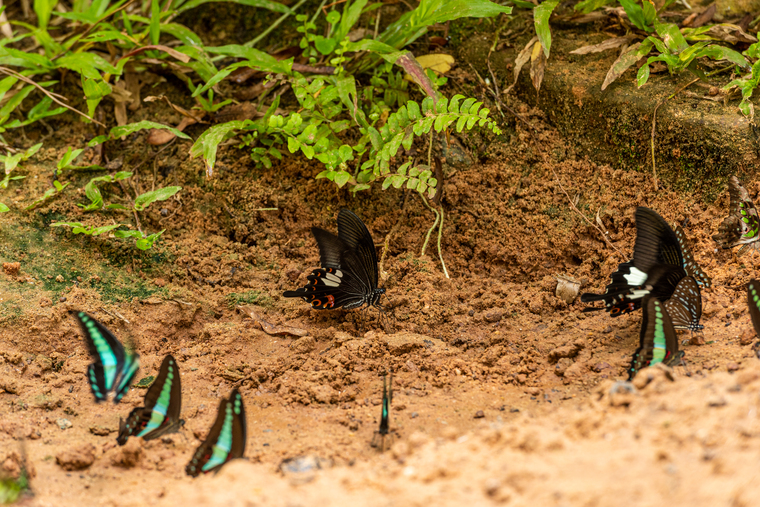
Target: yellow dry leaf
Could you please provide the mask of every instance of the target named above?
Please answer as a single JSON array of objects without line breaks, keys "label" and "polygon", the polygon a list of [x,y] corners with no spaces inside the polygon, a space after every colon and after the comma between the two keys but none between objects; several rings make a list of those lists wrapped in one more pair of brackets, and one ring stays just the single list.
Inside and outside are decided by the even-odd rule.
[{"label": "yellow dry leaf", "polygon": [[443,74],[449,71],[453,65],[455,61],[453,56],[446,54],[429,54],[415,57],[423,69],[430,69],[439,74]]}]

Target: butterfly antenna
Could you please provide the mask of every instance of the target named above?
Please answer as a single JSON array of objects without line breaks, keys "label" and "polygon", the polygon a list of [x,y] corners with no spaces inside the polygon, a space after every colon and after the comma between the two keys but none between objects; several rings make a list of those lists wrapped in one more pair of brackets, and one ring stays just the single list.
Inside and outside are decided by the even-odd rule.
[{"label": "butterfly antenna", "polygon": [[684,368],[685,372],[685,376],[690,377],[693,375],[688,367],[688,364],[686,360],[682,357],[680,360],[680,365]]}]

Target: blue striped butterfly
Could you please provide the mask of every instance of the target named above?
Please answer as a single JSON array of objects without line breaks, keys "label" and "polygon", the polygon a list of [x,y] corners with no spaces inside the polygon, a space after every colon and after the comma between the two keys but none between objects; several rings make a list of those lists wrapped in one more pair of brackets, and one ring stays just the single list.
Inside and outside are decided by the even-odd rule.
[{"label": "blue striped butterfly", "polygon": [[691,253],[685,233],[679,225],[674,224],[674,231],[678,240],[681,249],[684,269],[689,276],[693,277],[697,284],[706,288],[711,287],[711,278],[706,274],[695,260],[692,253]]},{"label": "blue striped butterfly", "polygon": [[381,418],[379,428],[376,432],[371,443],[371,447],[381,447],[381,452],[385,452],[385,441],[390,432],[389,427],[389,413],[393,395],[392,386],[392,372],[389,376],[388,384],[386,384],[386,375],[383,375],[383,393],[381,414]]},{"label": "blue striped butterfly", "polygon": [[228,399],[221,400],[216,419],[205,441],[199,446],[185,470],[188,475],[195,477],[203,473],[208,473],[219,469],[230,460],[243,457],[246,445],[246,427],[245,414],[242,396],[237,389],[233,389]]},{"label": "blue striped butterfly", "polygon": [[606,307],[586,308],[582,311],[607,310],[613,318],[640,309],[644,297],[650,295],[662,301],[669,299],[674,292],[678,284],[687,274],[684,268],[684,258],[677,235],[664,219],[653,210],[643,207],[638,207],[635,214],[637,234],[634,246],[633,259],[619,265],[617,270],[611,275],[611,283],[607,286],[604,294],[585,293],[581,295],[581,302],[604,301]]},{"label": "blue striped butterfly", "polygon": [[629,369],[629,382],[643,368],[659,363],[663,363],[668,366],[678,365],[684,353],[678,350],[678,342],[673,325],[664,304],[655,298],[648,296],[644,309],[640,337],[640,344],[633,355]]},{"label": "blue striped butterfly", "polygon": [[124,445],[130,436],[140,437],[147,441],[169,433],[177,432],[184,421],[180,419],[181,407],[181,387],[180,374],[177,362],[172,355],[166,355],[161,365],[158,376],[148,390],[144,399],[144,406],[133,409],[125,421],[120,418],[119,433],[117,439],[118,445]]},{"label": "blue striped butterfly", "polygon": [[673,295],[664,304],[665,307],[675,329],[681,329],[695,331],[704,329],[704,326],[699,323],[702,312],[702,302],[700,289],[696,280],[692,276],[687,276],[679,282]]},{"label": "blue striped butterfly", "polygon": [[719,232],[712,239],[725,250],[740,245],[740,254],[746,247],[760,249],[760,243],[756,243],[760,237],[760,219],[758,212],[747,191],[736,176],[732,175],[729,180],[729,194],[730,198],[729,215],[724,219],[719,228]]},{"label": "blue striped butterfly", "polygon": [[104,325],[84,312],[74,312],[84,333],[88,349],[94,361],[87,369],[87,378],[97,403],[108,399],[109,393],[113,393],[114,403],[118,403],[128,390],[134,377],[139,369],[139,355],[126,349]]},{"label": "blue striped butterfly", "polygon": [[284,292],[284,297],[300,297],[314,308],[318,310],[343,308],[347,310],[367,305],[383,310],[379,302],[381,297],[385,292],[385,288],[378,288],[378,275],[377,256],[373,240],[366,226],[359,217],[348,209],[342,208],[338,215],[338,235],[315,227],[311,229],[319,247],[321,268],[313,270],[307,278],[309,282],[306,286],[293,291]]}]

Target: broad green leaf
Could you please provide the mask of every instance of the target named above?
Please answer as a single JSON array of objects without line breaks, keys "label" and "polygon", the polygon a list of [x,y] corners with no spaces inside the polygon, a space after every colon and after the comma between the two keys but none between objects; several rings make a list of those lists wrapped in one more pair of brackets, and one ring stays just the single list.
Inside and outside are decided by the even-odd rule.
[{"label": "broad green leaf", "polygon": [[[686,49],[690,46],[685,39],[677,25],[670,23],[663,23],[655,22],[654,27],[671,53],[678,53]],[[647,0],[643,0],[645,6],[651,5]]]},{"label": "broad green leaf", "polygon": [[110,132],[110,138],[115,139],[120,137],[129,135],[140,130],[159,129],[167,130],[182,139],[192,139],[188,135],[174,128],[158,123],[144,120],[142,121],[128,124],[121,126],[113,127]]},{"label": "broad green leaf", "polygon": [[159,1],[157,0],[151,0],[151,7],[150,20],[149,31],[151,43],[155,45],[159,44],[160,34],[160,21],[161,15]]},{"label": "broad green leaf", "polygon": [[333,180],[338,186],[339,187],[343,187],[351,178],[351,174],[345,171],[339,171],[335,176]]},{"label": "broad green leaf", "polygon": [[235,134],[237,130],[243,129],[252,123],[249,119],[242,121],[234,121],[213,126],[201,134],[190,149],[191,159],[201,155],[207,168],[207,176],[212,177],[218,146],[222,142]]},{"label": "broad green leaf", "polygon": [[362,12],[368,1],[369,0],[356,0],[345,4],[341,18],[340,24],[333,30],[332,38],[338,42],[342,41],[357,22]]},{"label": "broad green leaf", "polygon": [[161,31],[170,35],[176,38],[186,45],[191,46],[203,46],[202,41],[198,35],[182,24],[176,23],[163,23],[160,27]]},{"label": "broad green leaf", "polygon": [[2,203],[0,203],[0,213],[2,213],[9,212],[10,210],[8,206]]},{"label": "broad green leaf", "polygon": [[[647,23],[647,19],[644,11],[641,6],[639,6],[636,0],[619,0],[632,24],[641,30],[652,33],[654,29],[651,25]],[[648,0],[643,0],[644,4],[648,2]]]},{"label": "broad green leaf", "polygon": [[182,187],[176,186],[169,186],[171,187],[160,188],[137,196],[134,203],[135,210],[140,211],[144,210],[149,205],[154,202],[167,200],[181,190]]},{"label": "broad green leaf", "polygon": [[46,30],[52,13],[55,6],[58,2],[58,0],[34,0],[34,10],[37,15],[38,21],[38,25],[41,30]]},{"label": "broad green leaf", "polygon": [[650,70],[648,62],[642,66],[637,73],[637,85],[640,89],[647,81],[650,74]]},{"label": "broad green leaf", "polygon": [[750,66],[747,60],[738,52],[727,47],[715,45],[712,45],[701,50],[695,57],[708,57],[717,60],[726,60],[745,69],[749,69]]},{"label": "broad green leaf", "polygon": [[548,58],[550,53],[551,41],[551,33],[549,25],[549,19],[553,11],[559,3],[559,0],[547,0],[535,7],[533,12],[535,29],[539,41],[543,47],[545,56]]},{"label": "broad green leaf", "polygon": [[0,110],[0,121],[10,115],[32,91],[34,91],[35,87],[31,85],[27,85],[19,91],[12,96]]}]

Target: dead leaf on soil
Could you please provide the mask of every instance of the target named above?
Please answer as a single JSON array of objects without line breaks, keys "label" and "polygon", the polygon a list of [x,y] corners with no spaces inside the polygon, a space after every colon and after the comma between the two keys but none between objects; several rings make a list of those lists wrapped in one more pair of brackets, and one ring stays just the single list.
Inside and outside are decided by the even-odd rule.
[{"label": "dead leaf on soil", "polygon": [[[173,140],[176,136],[175,134],[169,131],[160,129],[152,129],[147,138],[147,142],[152,145],[156,146],[165,144]],[[194,118],[187,117],[183,117],[179,125],[176,126],[177,130],[182,131],[190,125],[198,123]]]},{"label": "dead leaf on soil", "polygon": [[703,35],[706,35],[731,44],[744,43],[752,43],[757,42],[757,38],[745,32],[742,28],[737,25],[725,23],[723,24],[714,25]]},{"label": "dead leaf on soil", "polygon": [[585,46],[578,48],[570,52],[570,54],[583,55],[592,53],[596,53],[623,46],[631,42],[637,38],[632,35],[630,36],[615,37],[606,40],[598,44]]},{"label": "dead leaf on soil", "polygon": [[533,48],[531,56],[531,63],[530,74],[531,80],[538,94],[540,90],[546,66],[547,60],[541,43],[537,42]]},{"label": "dead leaf on soil", "polygon": [[518,55],[515,61],[514,76],[514,80],[512,84],[505,90],[504,90],[503,94],[507,95],[516,84],[521,70],[523,66],[527,63],[531,56],[533,46],[536,42],[538,40],[537,37],[533,37],[528,43],[521,51]]},{"label": "dead leaf on soil", "polygon": [[642,49],[642,44],[638,42],[629,47],[627,51],[623,52],[613,64],[608,72],[601,89],[602,91],[624,73],[626,70],[649,52],[649,48]]},{"label": "dead leaf on soil", "polygon": [[290,326],[272,324],[262,319],[252,308],[248,307],[238,306],[237,308],[245,313],[253,320],[259,324],[264,332],[270,335],[283,335],[304,336],[308,334],[306,330]]},{"label": "dead leaf on soil", "polygon": [[446,54],[439,53],[437,54],[432,54],[417,56],[417,60],[423,69],[428,69],[432,70],[438,74],[443,74],[449,71],[455,63],[455,60],[453,56]]}]

